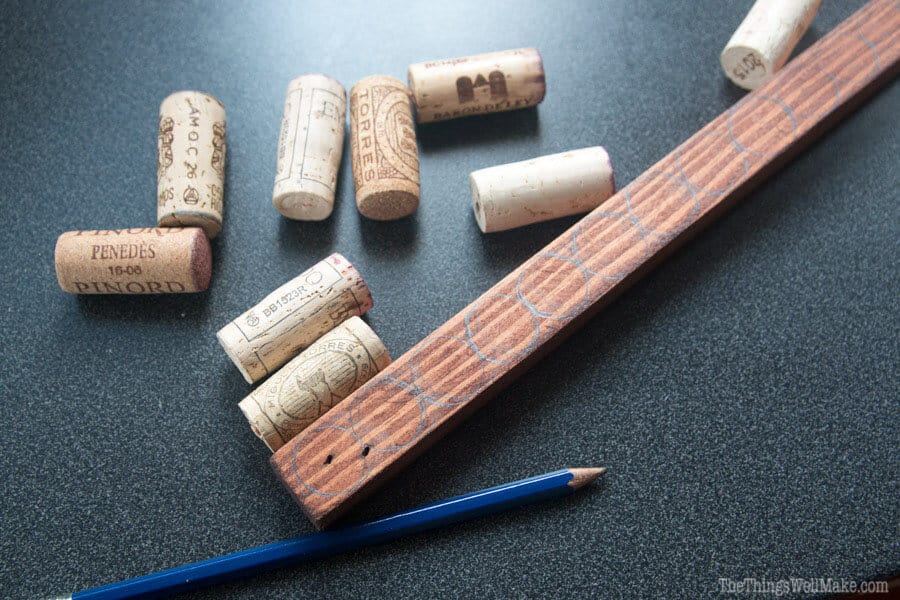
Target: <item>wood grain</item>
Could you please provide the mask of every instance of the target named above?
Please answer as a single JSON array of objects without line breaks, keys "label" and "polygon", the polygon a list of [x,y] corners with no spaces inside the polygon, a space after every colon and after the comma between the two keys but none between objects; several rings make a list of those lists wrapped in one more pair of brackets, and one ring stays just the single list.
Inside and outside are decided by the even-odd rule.
[{"label": "wood grain", "polygon": [[900,62],[900,9],[894,0],[873,0],[783,69],[773,80],[741,100],[461,311],[277,452],[271,459],[275,471],[317,528],[327,526],[415,458],[678,247],[779,168],[897,73]]}]

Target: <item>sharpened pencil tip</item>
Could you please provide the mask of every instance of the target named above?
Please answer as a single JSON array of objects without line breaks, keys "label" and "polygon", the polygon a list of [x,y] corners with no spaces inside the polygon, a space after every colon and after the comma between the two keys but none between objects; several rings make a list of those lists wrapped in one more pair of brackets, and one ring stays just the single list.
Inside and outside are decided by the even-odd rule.
[{"label": "sharpened pencil tip", "polygon": [[596,480],[606,472],[606,467],[598,467],[596,468],[570,468],[569,471],[573,476],[572,480],[568,482],[568,485],[574,489],[578,489]]}]

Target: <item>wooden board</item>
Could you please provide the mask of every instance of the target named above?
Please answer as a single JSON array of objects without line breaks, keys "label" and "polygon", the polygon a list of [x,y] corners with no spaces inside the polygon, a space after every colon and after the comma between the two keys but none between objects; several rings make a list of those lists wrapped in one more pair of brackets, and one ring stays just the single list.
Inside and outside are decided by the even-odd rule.
[{"label": "wooden board", "polygon": [[894,0],[873,0],[788,65],[772,81],[742,99],[460,312],[278,451],[271,459],[273,468],[316,527],[326,527],[435,442],[698,231],[760,183],[897,73],[900,55],[900,9]]}]

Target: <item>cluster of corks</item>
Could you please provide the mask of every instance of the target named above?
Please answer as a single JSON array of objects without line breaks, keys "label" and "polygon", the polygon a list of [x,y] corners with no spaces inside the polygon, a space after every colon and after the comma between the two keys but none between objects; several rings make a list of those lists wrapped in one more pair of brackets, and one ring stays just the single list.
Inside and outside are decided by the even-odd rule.
[{"label": "cluster of corks", "polygon": [[[408,87],[393,77],[378,75],[363,78],[350,91],[350,145],[357,206],[361,214],[375,220],[394,220],[416,212],[421,197],[415,124],[531,107],[541,102],[547,90],[541,55],[532,47],[472,56],[423,62],[408,66]],[[475,221],[484,233],[506,230],[554,218],[590,211],[615,193],[613,169],[608,153],[601,147],[592,147],[479,170],[469,175]],[[342,154],[346,93],[341,83],[323,75],[304,75],[289,84],[280,136],[273,203],[287,217],[303,220],[326,219],[333,210],[336,180]],[[758,0],[720,56],[725,75],[742,88],[755,89],[770,79],[786,60],[814,17],[821,0]]]},{"label": "cluster of corks", "polygon": [[[56,272],[61,289],[74,294],[136,294],[196,292],[207,289],[211,275],[210,242],[222,229],[226,143],[224,107],[216,98],[198,91],[184,91],[172,94],[161,103],[158,136],[157,228],[72,231],[59,236],[55,253]],[[350,91],[350,131],[352,166],[357,207],[363,216],[377,220],[399,219],[417,211],[421,196],[415,124],[536,106],[545,96],[546,84],[542,58],[536,49],[525,48],[465,57],[416,63],[408,67],[408,87],[394,77],[375,75],[359,80]],[[612,164],[606,149],[596,146],[473,171],[469,176],[474,220],[485,234],[592,210],[616,192]],[[278,146],[273,204],[285,217],[302,220],[323,220],[332,214],[343,146],[348,93],[338,81],[324,75],[304,75],[289,82]],[[758,0],[727,44],[720,57],[724,72],[735,84],[751,90],[764,84],[780,69],[815,16],[821,0]]]},{"label": "cluster of corks", "polygon": [[379,337],[360,317],[373,306],[372,296],[364,280],[354,266],[339,254],[332,254],[272,292],[251,308],[220,329],[217,334],[219,342],[249,384],[269,378],[238,404],[253,431],[274,452],[341,400],[348,396],[391,362],[389,354]]},{"label": "cluster of corks", "polygon": [[168,96],[160,105],[157,175],[158,182],[157,227],[74,231],[63,233],[58,239],[55,250],[55,265],[59,285],[64,291],[76,294],[145,294],[199,292],[206,290],[210,282],[212,265],[210,239],[218,235],[222,227],[226,141],[224,107],[215,97],[197,91],[181,91]]},{"label": "cluster of corks", "polygon": [[[376,220],[394,220],[413,214],[419,206],[421,193],[415,124],[531,107],[543,101],[547,85],[540,53],[532,47],[414,64],[408,68],[408,86],[391,76],[373,75],[356,82],[349,94],[351,159],[357,209],[365,217]],[[278,146],[273,204],[282,215],[299,220],[323,220],[333,212],[336,183],[343,146],[347,94],[339,82],[324,75],[304,75],[289,82]],[[615,192],[610,158],[604,149],[597,147],[477,171],[471,175],[474,214],[482,232],[499,231],[593,209]]]}]

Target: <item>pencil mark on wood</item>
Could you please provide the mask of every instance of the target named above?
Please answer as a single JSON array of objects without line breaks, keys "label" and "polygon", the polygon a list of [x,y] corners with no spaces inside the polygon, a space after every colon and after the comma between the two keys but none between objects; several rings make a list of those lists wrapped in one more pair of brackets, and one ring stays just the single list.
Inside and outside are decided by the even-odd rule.
[{"label": "pencil mark on wood", "polygon": [[[582,264],[594,277],[607,280],[616,281],[623,279],[633,268],[634,264],[644,262],[649,255],[651,249],[646,239],[646,232],[634,227],[632,222],[624,211],[597,210],[591,213],[579,222],[573,230],[569,246],[571,254],[579,258]],[[621,251],[627,248],[631,250],[630,256]],[[610,249],[610,252],[597,252],[602,248]]]},{"label": "pencil mark on wood", "polygon": [[[483,296],[470,305],[464,316],[465,337],[475,352],[481,359],[491,363],[509,364],[528,354],[539,344],[541,336],[538,319],[516,295],[508,294],[491,294]],[[529,322],[530,326],[513,328],[508,327],[510,320],[520,322]]]},{"label": "pencil mark on wood", "polygon": [[426,427],[426,406],[418,388],[393,379],[385,379],[372,382],[353,395],[353,401],[350,405],[348,415],[352,430],[363,443],[382,453],[391,453],[409,446],[417,440]]},{"label": "pencil mark on wood", "polygon": [[[413,350],[410,360],[410,371],[411,377],[426,396],[429,403],[453,405],[469,400],[483,387],[488,373],[488,369],[475,347],[464,338],[452,336],[436,336],[428,338]],[[469,372],[471,368],[480,374],[473,378]]]},{"label": "pencil mark on wood", "polygon": [[[519,301],[536,317],[544,319],[550,318],[562,320],[568,320],[580,314],[590,303],[590,280],[592,274],[581,262],[578,258],[545,251],[523,266],[516,281],[516,294]],[[561,293],[551,295],[545,294],[541,291],[544,286],[551,286]]]}]

